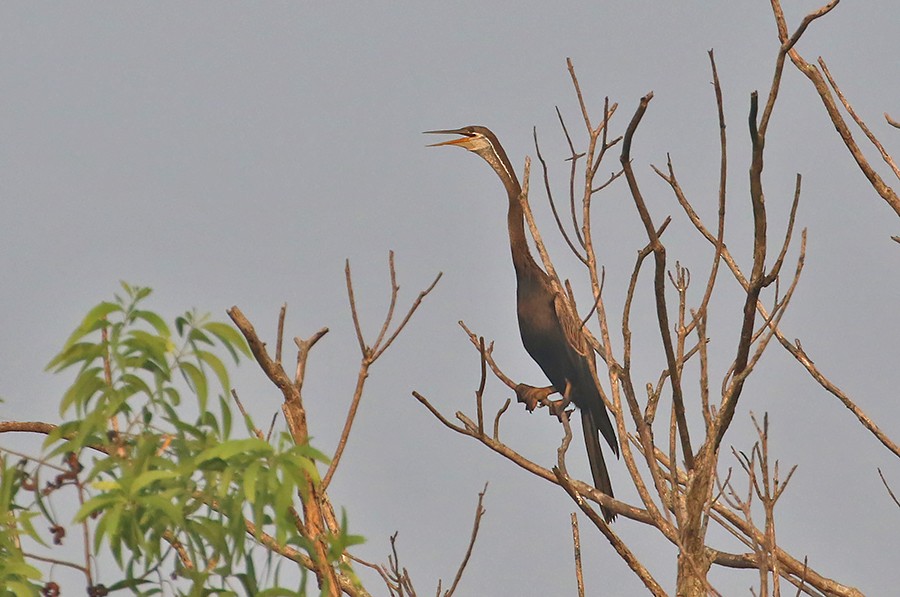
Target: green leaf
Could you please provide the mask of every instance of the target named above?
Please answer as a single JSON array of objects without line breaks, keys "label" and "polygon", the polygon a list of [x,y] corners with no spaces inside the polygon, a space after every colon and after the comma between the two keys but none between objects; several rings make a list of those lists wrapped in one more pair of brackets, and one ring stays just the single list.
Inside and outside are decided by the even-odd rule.
[{"label": "green leaf", "polygon": [[257,461],[252,463],[245,469],[243,479],[243,486],[245,498],[250,504],[255,504],[257,492],[256,485],[261,466],[260,462]]},{"label": "green leaf", "polygon": [[272,446],[266,442],[257,438],[248,438],[239,440],[229,440],[202,452],[197,456],[196,461],[198,466],[210,460],[218,458],[224,460],[228,460],[238,454],[259,454],[262,456],[272,455],[273,451]]},{"label": "green leaf", "polygon": [[[6,561],[3,570],[7,577],[13,576],[17,576],[34,579],[40,579],[42,576],[41,572],[37,569],[23,561],[15,562]],[[30,590],[23,595],[34,595]]]},{"label": "green leaf", "polygon": [[111,505],[121,501],[122,497],[119,493],[112,494],[106,493],[94,497],[83,504],[76,514],[73,520],[76,522],[82,522],[96,511],[100,511]]},{"label": "green leaf", "polygon": [[142,473],[136,477],[129,487],[129,493],[133,495],[137,494],[143,488],[157,481],[177,478],[180,476],[178,472],[173,470],[151,470]]},{"label": "green leaf", "polygon": [[103,301],[91,309],[79,325],[73,332],[67,340],[64,346],[68,347],[78,340],[91,332],[101,328],[108,324],[105,320],[111,313],[123,311],[122,306],[116,303]]},{"label": "green leaf", "polygon": [[73,404],[79,413],[83,412],[84,407],[88,404],[89,400],[108,387],[102,376],[102,369],[99,367],[94,367],[81,372],[72,385],[64,394],[59,407],[59,413],[62,418]]},{"label": "green leaf", "polygon": [[[18,515],[17,520],[19,527],[23,533],[38,543],[46,547],[47,547],[47,543],[41,538],[32,524],[31,519],[40,516],[40,513],[31,511],[23,511]],[[34,493],[40,493],[38,490]]]},{"label": "green leaf", "polygon": [[244,338],[239,331],[227,323],[217,322],[208,322],[203,325],[202,328],[216,336],[222,342],[232,355],[235,361],[238,362],[238,357],[235,353],[235,348],[248,357],[253,356]]},{"label": "green leaf", "polygon": [[176,406],[180,405],[181,401],[180,395],[176,388],[170,387],[166,387],[163,391],[164,396],[168,399],[168,404],[172,406]]},{"label": "green leaf", "polygon": [[[137,578],[129,578],[111,584],[106,587],[110,594],[111,593],[124,589],[136,589],[142,585],[151,584],[155,581],[147,579]],[[153,592],[149,593],[143,593],[146,595],[153,594]],[[137,594],[140,594],[136,591],[133,591]],[[154,592],[160,592],[159,590]]]},{"label": "green leaf", "polygon": [[144,379],[137,375],[130,373],[123,373],[119,379],[129,395],[132,395],[142,393],[149,397],[153,397],[153,391]]},{"label": "green leaf", "polygon": [[115,491],[121,489],[121,485],[118,481],[110,480],[100,480],[92,483],[92,487],[100,491],[107,492]]},{"label": "green leaf", "polygon": [[190,330],[188,335],[187,340],[192,343],[197,342],[206,344],[212,346],[213,344],[212,340],[198,328],[194,327]]},{"label": "green leaf", "polygon": [[169,369],[166,359],[167,355],[174,347],[168,338],[161,337],[142,330],[131,329],[128,333],[128,337],[121,343],[131,351],[135,351],[142,356],[151,360],[157,364],[163,370]]},{"label": "green leaf", "polygon": [[158,336],[167,338],[171,336],[171,332],[168,326],[160,316],[154,312],[146,310],[136,310],[133,314],[135,318],[142,320],[150,324],[157,332]]},{"label": "green leaf", "polygon": [[148,287],[133,286],[124,281],[120,281],[120,285],[125,289],[128,294],[132,299],[133,303],[136,303],[144,299],[152,293],[152,289]]},{"label": "green leaf", "polygon": [[59,372],[74,364],[81,362],[89,363],[104,356],[104,345],[101,343],[97,344],[93,343],[84,342],[68,345],[47,364],[44,371],[52,371]]},{"label": "green leaf", "polygon": [[196,366],[191,363],[182,361],[177,364],[194,392],[197,395],[201,410],[205,412],[208,396],[208,388],[206,375]]},{"label": "green leaf", "polygon": [[303,487],[306,482],[304,472],[308,475],[314,484],[318,484],[321,479],[317,468],[314,462],[304,457],[288,454],[282,454],[278,463],[279,470],[284,474],[286,484],[289,481],[296,486]]},{"label": "green leaf", "polygon": [[114,508],[107,511],[98,523],[95,530],[94,545],[95,552],[99,552],[104,536],[110,536],[110,543],[118,542],[119,536],[119,529],[123,510],[120,508]]},{"label": "green leaf", "polygon": [[183,336],[185,327],[190,325],[189,321],[185,316],[180,316],[175,319],[176,330],[179,336]]},{"label": "green leaf", "polygon": [[156,524],[164,523],[159,518],[159,514],[164,514],[168,523],[173,523],[182,519],[182,514],[180,509],[177,505],[172,503],[168,498],[157,495],[147,495],[141,497],[141,504],[150,511],[155,512],[153,523]]},{"label": "green leaf", "polygon": [[50,446],[58,442],[67,436],[77,431],[79,426],[77,421],[71,421],[63,423],[50,431],[50,432],[42,443],[42,449],[45,450]]},{"label": "green leaf", "polygon": [[221,426],[221,432],[220,436],[222,440],[227,440],[230,436],[232,428],[232,413],[228,402],[224,398],[220,396]]},{"label": "green leaf", "polygon": [[236,468],[231,466],[227,466],[222,469],[217,485],[218,495],[219,500],[225,499],[228,495],[232,493],[232,481],[234,480]]},{"label": "green leaf", "polygon": [[221,386],[226,393],[230,391],[230,383],[227,369],[220,359],[212,352],[198,350],[195,354],[200,361],[210,367],[216,375]]}]

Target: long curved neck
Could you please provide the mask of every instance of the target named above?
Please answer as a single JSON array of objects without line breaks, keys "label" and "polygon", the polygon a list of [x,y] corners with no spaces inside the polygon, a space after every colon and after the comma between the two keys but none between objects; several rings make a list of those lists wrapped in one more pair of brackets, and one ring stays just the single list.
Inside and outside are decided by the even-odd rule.
[{"label": "long curved neck", "polygon": [[524,227],[525,223],[524,213],[519,198],[521,194],[521,188],[514,171],[504,150],[495,140],[491,140],[492,150],[481,155],[493,168],[501,180],[508,194],[508,229],[513,263],[518,277],[528,272],[532,272],[539,269],[530,252]]}]

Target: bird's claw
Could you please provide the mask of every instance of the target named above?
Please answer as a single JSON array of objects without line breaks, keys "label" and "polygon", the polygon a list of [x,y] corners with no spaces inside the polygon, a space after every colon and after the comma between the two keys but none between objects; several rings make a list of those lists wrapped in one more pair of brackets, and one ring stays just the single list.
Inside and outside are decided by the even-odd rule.
[{"label": "bird's claw", "polygon": [[561,422],[563,421],[562,417],[565,416],[567,421],[574,409],[567,409],[571,402],[568,398],[563,398],[561,399],[547,402],[547,406],[551,414],[557,417]]},{"label": "bird's claw", "polygon": [[545,403],[548,395],[554,391],[552,387],[538,388],[524,384],[518,384],[515,389],[518,402],[523,403],[529,412],[533,412],[540,404]]}]

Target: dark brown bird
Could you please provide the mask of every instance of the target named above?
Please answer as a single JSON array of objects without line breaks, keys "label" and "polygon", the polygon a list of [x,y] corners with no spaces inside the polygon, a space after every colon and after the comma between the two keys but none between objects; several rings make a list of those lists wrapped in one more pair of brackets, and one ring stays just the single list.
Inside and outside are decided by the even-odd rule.
[{"label": "dark brown bird", "polygon": [[[590,370],[588,359],[593,359],[594,355],[581,330],[581,322],[571,309],[561,290],[534,260],[526,239],[524,215],[519,199],[521,188],[507,155],[493,133],[483,126],[468,126],[460,129],[427,131],[439,134],[456,134],[462,137],[431,145],[436,146],[451,145],[461,147],[479,155],[489,163],[500,178],[508,194],[508,229],[512,256],[517,282],[517,310],[520,333],[525,349],[547,376],[555,390],[567,400],[571,400],[580,410],[586,446],[595,487],[611,497],[613,493],[598,434],[602,435],[617,456],[619,451],[615,432]],[[614,520],[616,514],[605,508],[601,508],[606,521]]]}]

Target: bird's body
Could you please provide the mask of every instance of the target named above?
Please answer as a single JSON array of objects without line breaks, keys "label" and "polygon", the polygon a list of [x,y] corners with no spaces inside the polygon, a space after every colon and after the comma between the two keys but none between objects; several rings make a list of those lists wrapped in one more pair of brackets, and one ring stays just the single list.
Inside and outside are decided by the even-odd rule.
[{"label": "bird's body", "polygon": [[[471,126],[455,130],[431,131],[437,133],[459,134],[463,137],[435,145],[458,145],[481,156],[492,166],[506,188],[509,202],[507,222],[512,256],[517,282],[517,312],[520,334],[525,349],[546,374],[554,389],[577,406],[581,413],[586,445],[595,486],[606,495],[613,496],[612,489],[599,441],[598,431],[618,456],[616,435],[590,369],[589,359],[593,360],[593,353],[584,338],[577,315],[573,313],[558,284],[536,263],[529,249],[524,227],[524,215],[519,198],[521,188],[506,154],[491,131],[484,127]],[[604,517],[609,521],[616,515],[603,507]]]}]

